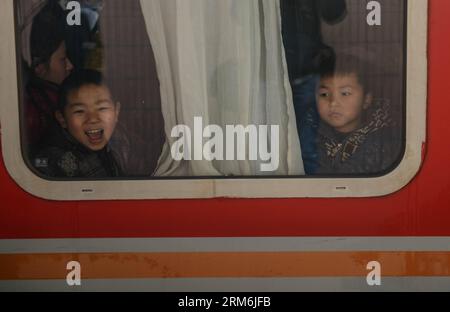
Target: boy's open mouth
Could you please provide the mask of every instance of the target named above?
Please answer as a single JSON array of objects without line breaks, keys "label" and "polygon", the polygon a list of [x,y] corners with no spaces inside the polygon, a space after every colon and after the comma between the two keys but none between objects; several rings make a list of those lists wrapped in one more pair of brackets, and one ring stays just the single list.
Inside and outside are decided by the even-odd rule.
[{"label": "boy's open mouth", "polygon": [[96,143],[100,141],[102,141],[103,137],[104,131],[103,129],[96,129],[94,130],[89,130],[84,133],[88,136],[88,137],[91,142],[92,143]]},{"label": "boy's open mouth", "polygon": [[331,112],[329,116],[333,119],[341,118],[342,116],[342,114],[335,112]]}]

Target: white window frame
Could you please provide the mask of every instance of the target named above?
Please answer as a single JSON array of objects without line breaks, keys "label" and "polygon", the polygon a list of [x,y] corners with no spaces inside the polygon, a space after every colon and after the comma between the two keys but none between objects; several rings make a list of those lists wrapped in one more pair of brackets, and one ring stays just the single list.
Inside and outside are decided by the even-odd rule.
[{"label": "white window frame", "polygon": [[21,152],[16,47],[16,36],[14,26],[14,9],[13,0],[1,0],[0,5],[0,108],[1,136],[3,157],[7,170],[16,183],[26,191],[38,197],[50,200],[104,200],[212,198],[219,197],[246,198],[300,198],[304,197],[325,198],[360,197],[376,197],[391,194],[403,188],[413,179],[420,169],[423,159],[423,147],[426,141],[427,65],[427,44],[428,0],[408,0],[407,47],[406,138],[406,148],[403,159],[396,169],[384,176],[371,178],[288,178],[214,179],[191,179],[96,181],[51,181],[40,178],[27,167]]}]

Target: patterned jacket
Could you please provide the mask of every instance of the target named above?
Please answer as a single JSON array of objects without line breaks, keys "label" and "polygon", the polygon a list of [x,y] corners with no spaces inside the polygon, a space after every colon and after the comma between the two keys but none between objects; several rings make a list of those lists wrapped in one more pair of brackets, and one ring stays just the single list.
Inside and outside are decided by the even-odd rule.
[{"label": "patterned jacket", "polygon": [[90,150],[79,143],[63,129],[49,140],[46,143],[44,148],[32,159],[34,168],[47,177],[58,178],[109,178],[122,176],[121,170],[111,149],[107,146],[103,150],[96,152]]},{"label": "patterned jacket", "polygon": [[318,174],[329,175],[379,174],[391,168],[399,158],[402,145],[401,142],[401,129],[397,127],[393,127],[390,116],[390,106],[387,101],[377,100],[372,106],[373,108],[368,119],[362,127],[348,134],[339,133],[329,126],[323,123],[319,127],[318,139],[319,159],[319,165]]}]

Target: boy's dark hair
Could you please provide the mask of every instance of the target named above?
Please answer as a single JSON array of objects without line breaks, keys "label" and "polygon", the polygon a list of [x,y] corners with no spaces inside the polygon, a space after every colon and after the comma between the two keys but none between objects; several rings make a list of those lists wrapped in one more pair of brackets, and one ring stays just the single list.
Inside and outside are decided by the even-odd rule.
[{"label": "boy's dark hair", "polygon": [[60,88],[59,95],[58,108],[62,113],[67,104],[67,99],[70,92],[77,90],[86,85],[105,86],[105,80],[103,76],[99,71],[88,69],[84,69],[82,70],[74,71],[65,79]]},{"label": "boy's dark hair", "polygon": [[366,93],[370,91],[369,74],[369,66],[368,62],[357,56],[350,54],[339,53],[328,59],[323,61],[320,68],[320,76],[324,78],[342,75],[356,74],[359,82],[363,88]]},{"label": "boy's dark hair", "polygon": [[33,19],[30,37],[31,69],[33,69],[42,64],[48,64],[53,54],[65,40],[65,14],[61,6],[55,0],[50,0]]}]

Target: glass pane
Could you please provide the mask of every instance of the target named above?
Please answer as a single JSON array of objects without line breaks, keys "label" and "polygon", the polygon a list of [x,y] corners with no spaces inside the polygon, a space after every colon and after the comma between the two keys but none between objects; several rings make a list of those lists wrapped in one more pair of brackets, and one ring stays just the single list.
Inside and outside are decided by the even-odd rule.
[{"label": "glass pane", "polygon": [[405,25],[406,0],[365,1],[355,0],[214,0],[132,0],[96,1],[16,0],[19,47],[22,57],[20,66],[21,124],[23,154],[28,164],[37,174],[50,179],[96,179],[212,177],[260,177],[325,176],[338,177],[382,175],[395,167],[404,151],[405,75]]}]

